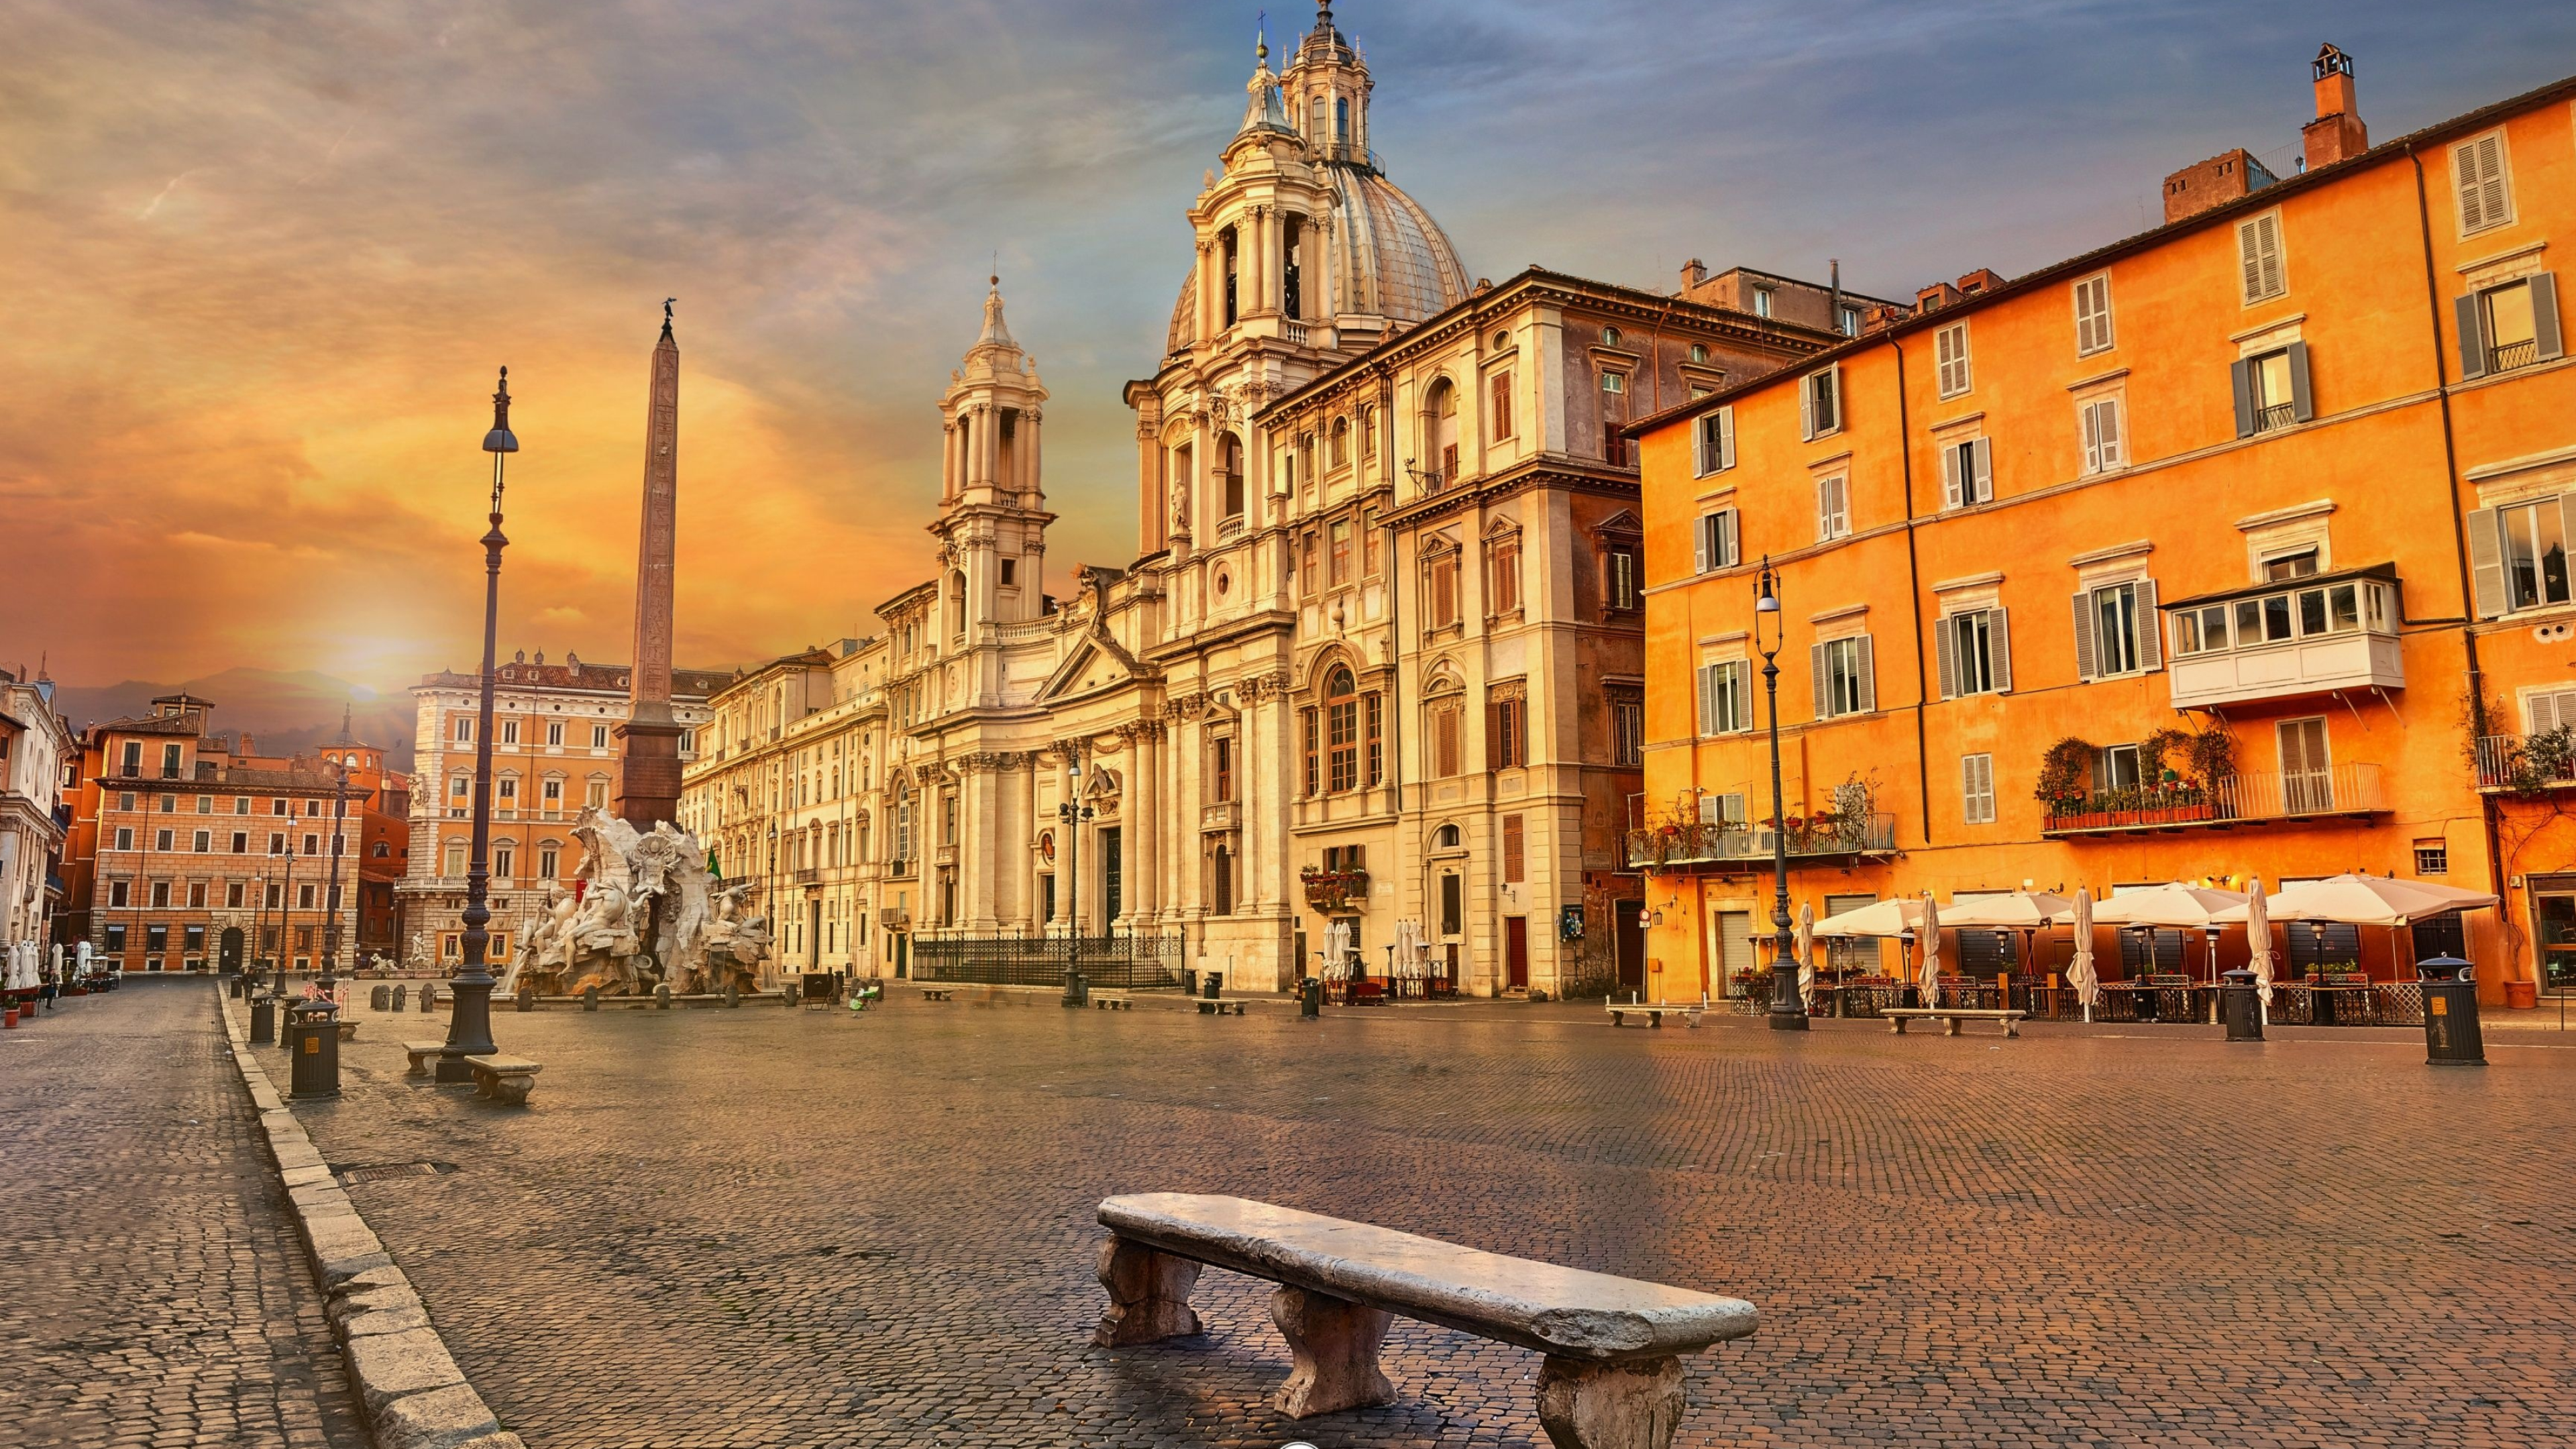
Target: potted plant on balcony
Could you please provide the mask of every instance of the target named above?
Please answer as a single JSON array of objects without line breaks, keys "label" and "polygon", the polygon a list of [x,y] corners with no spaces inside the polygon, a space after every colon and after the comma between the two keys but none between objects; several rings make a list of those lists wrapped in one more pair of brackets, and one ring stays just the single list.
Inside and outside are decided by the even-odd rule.
[{"label": "potted plant on balcony", "polygon": [[2095,750],[2088,742],[2070,735],[2051,745],[2043,755],[2033,796],[2043,804],[2049,829],[2080,829],[2089,818],[2084,812]]}]

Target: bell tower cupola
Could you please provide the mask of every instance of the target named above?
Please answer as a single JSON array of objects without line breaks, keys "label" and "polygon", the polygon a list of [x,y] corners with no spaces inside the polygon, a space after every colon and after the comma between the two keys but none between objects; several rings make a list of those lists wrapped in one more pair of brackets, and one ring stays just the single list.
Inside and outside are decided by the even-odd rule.
[{"label": "bell tower cupola", "polygon": [[986,643],[992,626],[1035,619],[1041,612],[1043,529],[1054,517],[1045,510],[1040,455],[1041,408],[1048,395],[1034,365],[1007,330],[997,275],[989,279],[982,330],[956,370],[940,404],[943,420],[941,503],[928,530],[940,539],[942,565],[936,635],[946,648],[970,648]]},{"label": "bell tower cupola", "polygon": [[1371,166],[1367,107],[1372,84],[1363,57],[1336,26],[1329,0],[1319,4],[1315,24],[1299,45],[1280,83],[1291,125],[1305,139],[1310,154],[1320,160]]}]

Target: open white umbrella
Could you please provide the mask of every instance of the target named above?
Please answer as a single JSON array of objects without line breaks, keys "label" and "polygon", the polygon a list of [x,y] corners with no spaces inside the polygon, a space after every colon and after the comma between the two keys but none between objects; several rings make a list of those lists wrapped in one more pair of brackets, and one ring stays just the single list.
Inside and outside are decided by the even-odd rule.
[{"label": "open white umbrella", "polygon": [[2268,1008],[2272,1001],[2275,958],[2272,950],[2267,903],[2259,877],[2249,880],[2250,893],[2243,918],[2247,927],[2250,951],[2248,967],[2254,974],[2264,1020],[2268,1025]]},{"label": "open white umbrella", "polygon": [[2066,977],[2075,990],[2083,1011],[2083,1019],[2090,1023],[2092,1010],[2101,997],[2100,979],[2094,963],[2093,936],[2095,909],[2088,889],[2079,887],[2073,906],[2073,953]]},{"label": "open white umbrella", "polygon": [[[2412,880],[2356,874],[2345,874],[2288,887],[2262,902],[2268,918],[2395,927],[2455,910],[2496,906],[2499,898],[2491,894]],[[2219,917],[2231,920],[2251,919],[2242,906]]]},{"label": "open white umbrella", "polygon": [[1879,901],[1818,920],[1813,927],[1813,934],[1819,937],[1840,938],[1859,937],[1892,938],[1920,930],[1925,916],[1925,902],[1919,899],[1900,898]]},{"label": "open white umbrella", "polygon": [[2069,921],[2072,903],[2064,896],[2048,892],[2017,891],[2011,893],[1954,900],[1943,912],[1944,923],[1953,927],[2032,929]]},{"label": "open white umbrella", "polygon": [[[2225,920],[2240,920],[2248,897],[2243,893],[2192,886],[2180,881],[2115,895],[2092,907],[2093,919],[2102,923],[2207,930]],[[2087,900],[2087,893],[2079,891],[2078,902]]]},{"label": "open white umbrella", "polygon": [[1817,925],[1812,903],[1802,902],[1797,925],[1798,989],[1802,1007],[1811,1006],[1816,974],[1814,959],[1814,945]]},{"label": "open white umbrella", "polygon": [[1940,930],[1943,924],[1939,910],[1929,891],[1922,895],[1923,917],[1921,937],[1924,947],[1919,981],[1922,1005],[1926,1007],[1938,1007],[1938,983],[1940,972]]}]

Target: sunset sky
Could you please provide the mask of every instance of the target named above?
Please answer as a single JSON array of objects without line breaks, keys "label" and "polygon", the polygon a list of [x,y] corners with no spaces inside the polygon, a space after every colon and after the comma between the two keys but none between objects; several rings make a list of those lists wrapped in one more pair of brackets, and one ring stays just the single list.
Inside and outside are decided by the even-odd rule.
[{"label": "sunset sky", "polygon": [[[478,644],[488,391],[506,362],[517,402],[501,648],[626,658],[648,356],[663,296],[676,296],[682,364],[679,662],[728,666],[874,627],[873,605],[926,573],[940,389],[974,331],[996,254],[1013,327],[1048,383],[1049,574],[1133,557],[1133,430],[1118,385],[1152,368],[1190,248],[1182,210],[1240,115],[1257,7],[1211,0],[362,0],[314,4],[0,0],[0,665],[37,659],[74,684],[304,668],[391,690],[436,667],[470,668]],[[2377,140],[2576,71],[2576,4],[1870,3],[1866,0],[1347,0],[1336,9],[1375,74],[1374,141],[1392,176],[1442,221],[1472,273],[1501,278],[1529,264],[1666,289],[1684,257],[1820,277],[1833,256],[1853,288],[1893,297],[1982,264],[2015,275],[2143,226],[2165,172],[2240,143],[2287,171],[2310,106],[2306,60],[2328,38],[2356,55],[2363,112]],[[1308,5],[1280,0],[1269,16],[1274,51],[1312,20]]]}]

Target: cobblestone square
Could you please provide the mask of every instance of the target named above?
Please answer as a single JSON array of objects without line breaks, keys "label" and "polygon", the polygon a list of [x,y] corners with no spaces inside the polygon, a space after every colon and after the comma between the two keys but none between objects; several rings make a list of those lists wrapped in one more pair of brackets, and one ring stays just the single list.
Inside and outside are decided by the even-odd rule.
[{"label": "cobblestone square", "polygon": [[531,1108],[516,1112],[405,1079],[398,1043],[444,1022],[361,1012],[341,1100],[297,1110],[336,1167],[454,1163],[451,1174],[361,1174],[349,1192],[415,1281],[459,1360],[504,1421],[535,1445],[1370,1445],[1543,1444],[1530,1401],[1533,1355],[1399,1319],[1386,1355],[1400,1404],[1291,1424],[1266,1405],[1287,1364],[1260,1283],[1211,1271],[1198,1291],[1207,1337],[1138,1350],[1093,1350],[1092,1208],[1109,1193],[1162,1189],[1242,1194],[1526,1255],[1748,1297],[1765,1316],[1759,1335],[1695,1358],[1685,1444],[2546,1445],[2576,1436],[2576,1211],[2565,1199],[2576,1053],[2513,1032],[2484,1071],[2427,1069],[2418,1035],[2312,1032],[2231,1048],[2207,1028],[2034,1028],[2022,1040],[1901,1036],[1855,1021],[1788,1038],[1735,1018],[1695,1031],[1610,1030],[1592,1010],[1488,1006],[1234,1017],[925,1003],[905,990],[868,1015],[776,1010],[497,1014],[497,1039],[546,1063]]}]

